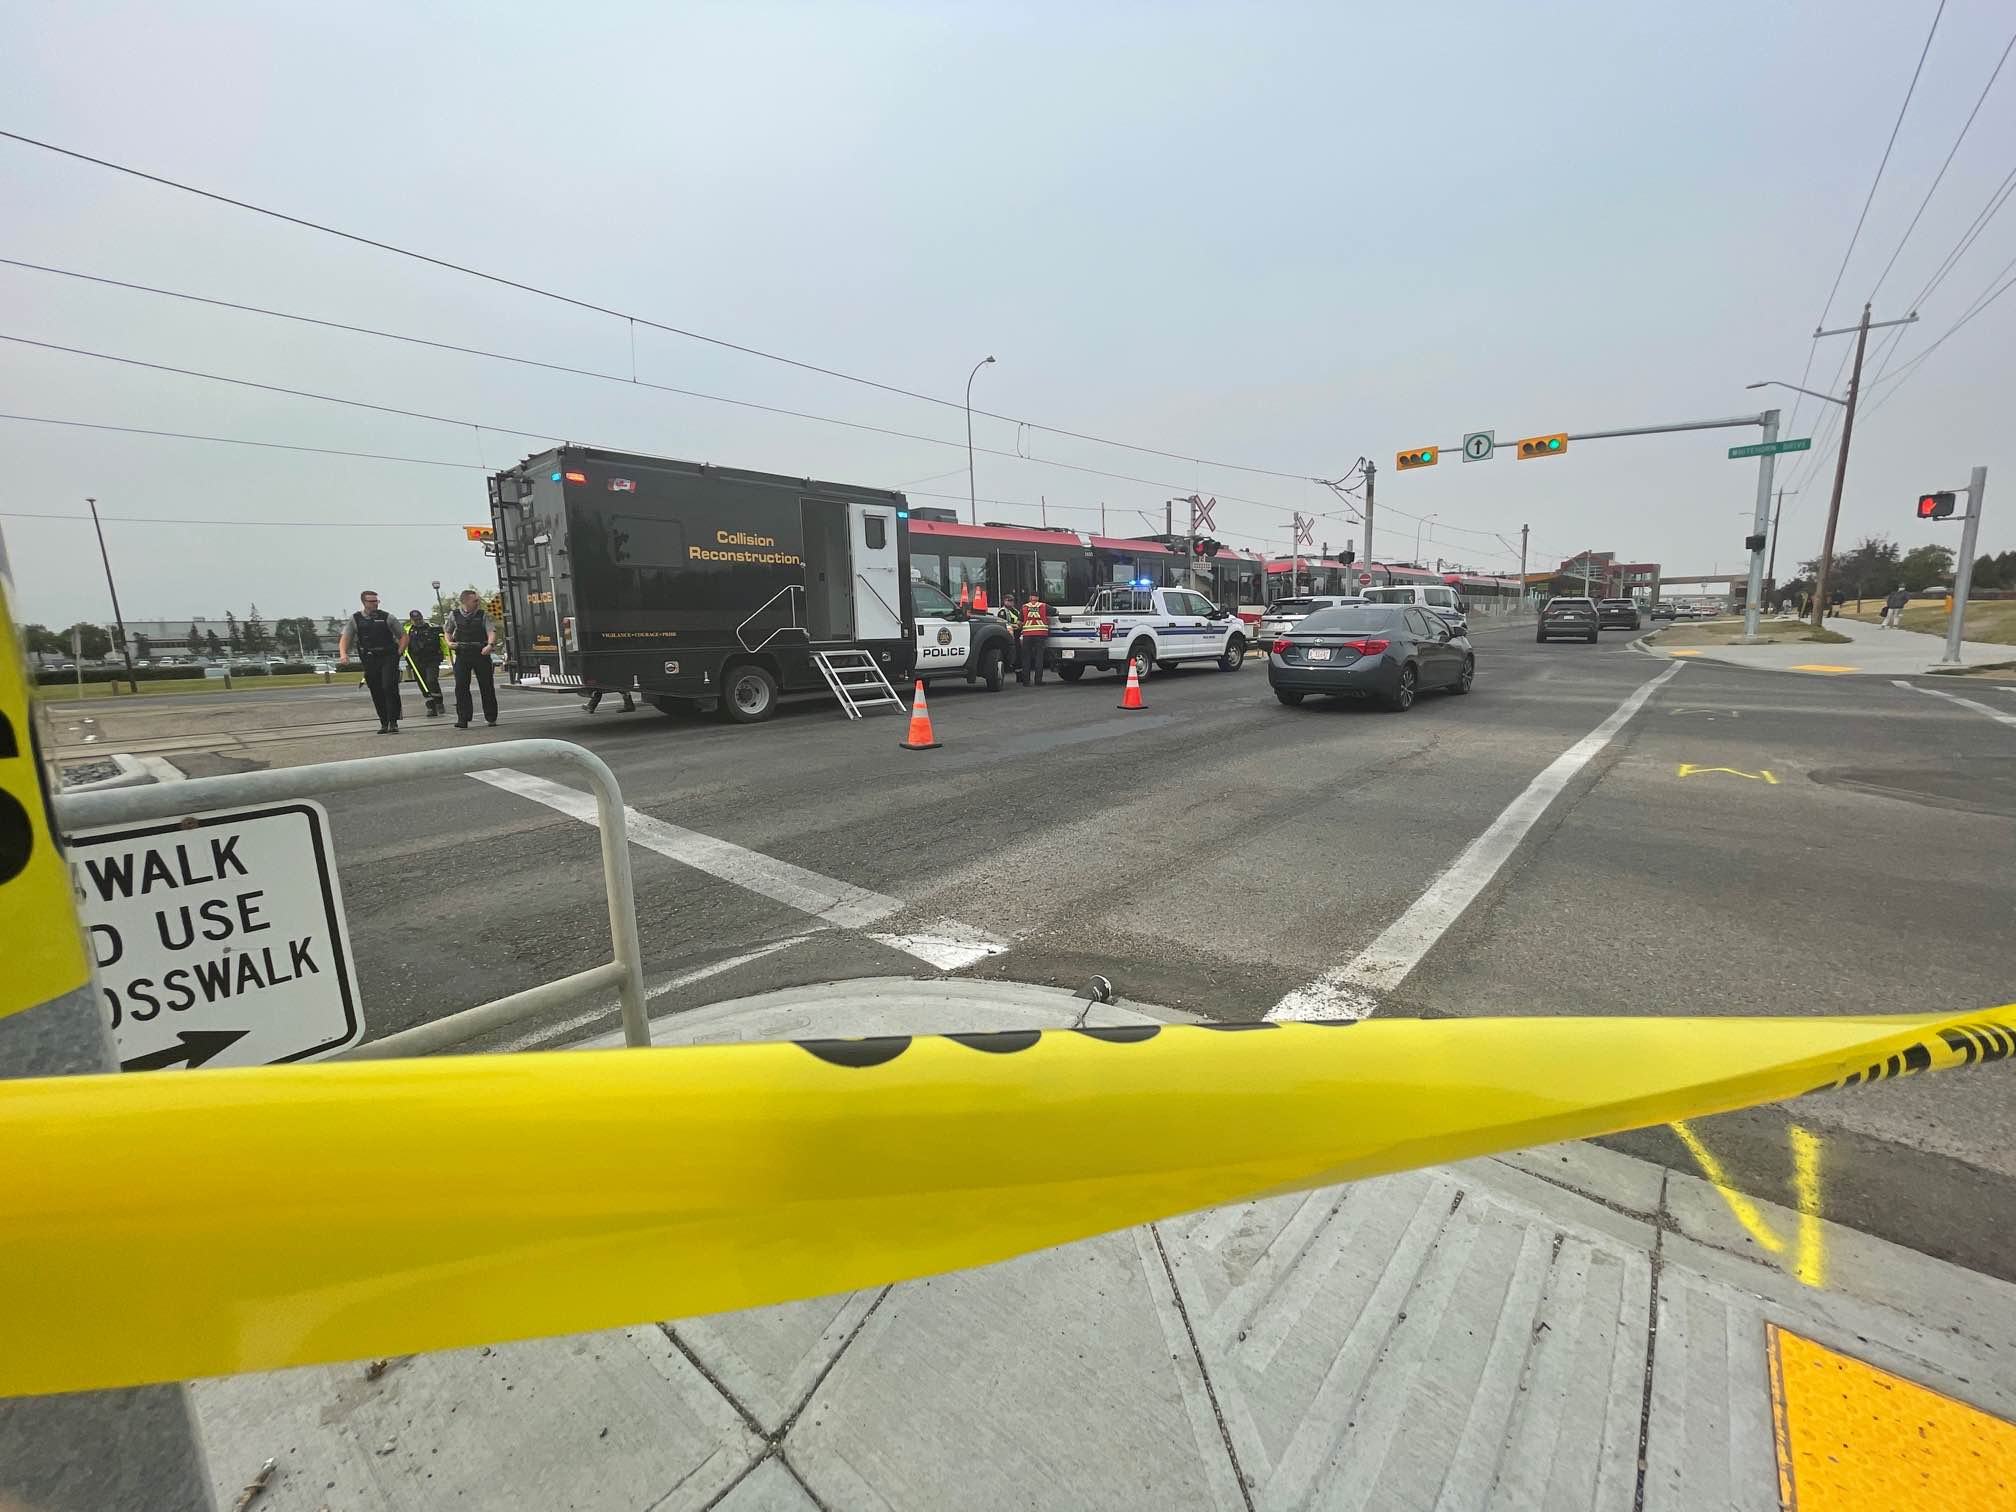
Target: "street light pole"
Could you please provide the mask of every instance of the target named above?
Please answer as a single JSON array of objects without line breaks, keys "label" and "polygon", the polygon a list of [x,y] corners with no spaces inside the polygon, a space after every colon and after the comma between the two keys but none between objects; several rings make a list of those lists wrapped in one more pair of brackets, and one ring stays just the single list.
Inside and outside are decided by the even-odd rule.
[{"label": "street light pole", "polygon": [[127,673],[130,693],[137,695],[137,682],[127,641],[112,572],[94,497],[87,500],[93,520],[114,613],[119,645]]},{"label": "street light pole", "polygon": [[969,525],[977,525],[977,488],[975,482],[971,400],[971,389],[973,380],[982,366],[993,364],[996,360],[993,355],[989,355],[976,364],[970,373],[965,387],[965,405],[967,440],[969,480]]},{"label": "street light pole", "polygon": [[[1782,514],[1783,499],[1788,491],[1779,487],[1771,528],[1771,537],[1766,575],[1767,592],[1775,592],[1775,555]],[[1801,490],[1790,490],[1796,496]]]},{"label": "street light pole", "polygon": [[1412,560],[1418,567],[1421,557],[1421,544],[1422,532],[1426,524],[1439,517],[1438,513],[1431,513],[1431,515],[1423,518],[1417,525],[1417,535],[1415,551]]}]

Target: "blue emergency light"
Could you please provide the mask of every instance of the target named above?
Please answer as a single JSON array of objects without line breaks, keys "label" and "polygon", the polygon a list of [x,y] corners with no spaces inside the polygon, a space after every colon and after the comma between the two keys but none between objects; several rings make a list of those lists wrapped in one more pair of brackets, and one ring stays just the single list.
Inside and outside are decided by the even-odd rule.
[{"label": "blue emergency light", "polygon": [[1133,581],[1132,586],[1139,588],[1149,588],[1153,586],[1151,579],[1145,578],[1138,578]]},{"label": "blue emergency light", "polygon": [[551,474],[550,481],[558,482],[562,480],[562,475],[560,471],[556,471]]}]

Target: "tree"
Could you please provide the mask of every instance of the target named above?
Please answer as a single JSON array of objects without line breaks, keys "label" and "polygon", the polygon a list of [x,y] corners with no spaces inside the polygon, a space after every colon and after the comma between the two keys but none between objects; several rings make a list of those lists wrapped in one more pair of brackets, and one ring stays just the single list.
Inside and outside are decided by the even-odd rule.
[{"label": "tree", "polygon": [[133,638],[133,654],[137,660],[151,660],[153,653],[152,638],[145,634],[136,632]]},{"label": "tree", "polygon": [[240,628],[234,613],[227,610],[225,617],[226,623],[226,642],[232,654],[238,654],[240,647]]},{"label": "tree", "polygon": [[201,634],[193,621],[188,628],[186,639],[186,651],[189,656],[199,655],[202,648]]},{"label": "tree", "polygon": [[[1885,592],[1900,579],[1900,562],[1897,545],[1885,537],[1866,537],[1849,551],[1835,556],[1828,571],[1829,595],[1838,592],[1848,597],[1860,599],[1874,593]],[[1801,575],[1811,579],[1817,572],[1820,563],[1817,558],[1801,564]]]},{"label": "tree", "polygon": [[68,650],[74,639],[82,656],[87,659],[101,659],[110,654],[113,644],[110,636],[101,626],[80,622],[61,633],[62,649]]},{"label": "tree", "polygon": [[61,635],[40,624],[27,624],[22,627],[23,641],[28,652],[32,654],[63,654],[69,647]]},{"label": "tree", "polygon": [[1916,592],[1940,582],[1950,581],[1954,566],[1954,553],[1950,548],[1935,544],[1917,546],[1899,561],[1899,578],[1906,589]]},{"label": "tree", "polygon": [[288,617],[276,621],[273,630],[274,642],[281,653],[306,655],[320,650],[320,636],[312,617]]},{"label": "tree", "polygon": [[255,603],[250,605],[247,616],[240,626],[239,637],[242,648],[247,655],[262,655],[273,649],[271,637]]},{"label": "tree", "polygon": [[216,631],[212,629],[205,632],[204,639],[206,653],[213,658],[218,657],[223,653],[224,647]]}]

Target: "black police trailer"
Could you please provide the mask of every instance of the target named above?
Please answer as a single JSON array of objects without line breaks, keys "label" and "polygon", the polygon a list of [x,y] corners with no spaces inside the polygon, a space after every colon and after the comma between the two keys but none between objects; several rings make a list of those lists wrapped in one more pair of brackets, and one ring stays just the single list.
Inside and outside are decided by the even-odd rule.
[{"label": "black police trailer", "polygon": [[492,525],[514,682],[637,695],[668,711],[685,703],[717,708],[739,723],[767,719],[783,695],[831,692],[816,656],[866,651],[893,681],[918,673],[959,672],[998,688],[1009,634],[998,621],[919,613],[910,586],[906,503],[901,493],[568,445],[538,454],[490,479]]}]

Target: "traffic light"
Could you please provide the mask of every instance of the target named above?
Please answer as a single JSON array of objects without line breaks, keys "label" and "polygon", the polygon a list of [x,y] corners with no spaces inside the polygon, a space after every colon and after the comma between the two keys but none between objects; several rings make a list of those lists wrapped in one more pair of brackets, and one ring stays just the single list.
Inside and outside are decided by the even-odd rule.
[{"label": "traffic light", "polygon": [[1956,494],[1952,491],[1942,491],[1922,496],[1918,499],[1917,516],[1921,519],[1946,519],[1954,513]]},{"label": "traffic light", "polygon": [[1396,453],[1396,469],[1403,470],[1436,465],[1439,455],[1439,449],[1431,446]]},{"label": "traffic light", "polygon": [[1745,548],[1753,552],[1765,550],[1767,542],[1766,536],[1762,534],[1753,534],[1745,538]]},{"label": "traffic light", "polygon": [[1193,544],[1193,552],[1196,556],[1214,558],[1222,548],[1221,542],[1207,537],[1198,537]]},{"label": "traffic light", "polygon": [[1565,434],[1550,435],[1523,439],[1517,442],[1517,456],[1521,459],[1560,455],[1566,451],[1569,437]]},{"label": "traffic light", "polygon": [[1354,548],[1346,547],[1341,550],[1338,558],[1346,567],[1355,563],[1356,555]]},{"label": "traffic light", "polygon": [[491,541],[494,537],[494,527],[487,525],[480,526],[464,526],[465,538],[469,541]]}]

